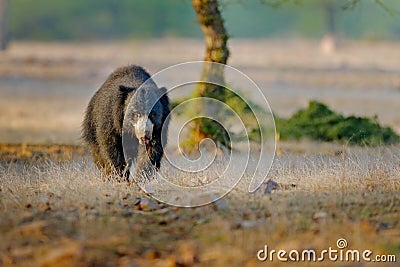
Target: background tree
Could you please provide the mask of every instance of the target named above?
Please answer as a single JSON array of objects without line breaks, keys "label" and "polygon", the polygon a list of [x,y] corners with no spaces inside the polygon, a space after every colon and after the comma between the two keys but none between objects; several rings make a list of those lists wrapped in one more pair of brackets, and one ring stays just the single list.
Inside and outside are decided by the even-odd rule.
[{"label": "background tree", "polygon": [[8,42],[8,29],[7,25],[8,5],[8,0],[0,0],[0,50],[4,50],[7,48]]},{"label": "background tree", "polygon": [[337,49],[338,43],[338,37],[336,31],[337,16],[337,12],[340,8],[340,5],[344,5],[341,1],[329,0],[325,0],[320,2],[317,4],[321,5],[324,12],[324,15],[326,27],[326,33],[321,42],[321,49],[324,53],[328,54],[333,53]]},{"label": "background tree", "polygon": [[[214,62],[223,64],[227,63],[229,56],[228,42],[229,36],[225,27],[219,6],[218,0],[192,0],[192,6],[195,11],[203,33],[206,47],[204,61]],[[323,51],[329,53],[333,52],[336,48],[336,18],[338,10],[343,9],[350,8],[358,4],[360,0],[321,0],[309,2],[299,0],[259,0],[262,2],[277,7],[283,4],[291,2],[308,4],[312,3],[324,11],[324,16],[326,23],[326,35],[321,44]],[[191,138],[189,143],[192,147],[197,148],[200,141],[204,138],[211,138],[215,141],[224,145],[230,148],[229,134],[223,127],[211,119],[201,118],[195,120]],[[195,97],[207,97],[216,99],[226,103],[229,98],[238,98],[236,94],[220,86],[210,83],[199,83],[197,86],[193,95]],[[217,66],[213,66],[209,64],[204,64],[201,76],[201,81],[211,81],[221,84],[225,84],[223,72],[223,65]],[[210,111],[211,107],[205,107],[203,103],[196,107],[196,114],[205,114],[204,110]],[[374,1],[384,7],[385,7],[380,0]],[[218,117],[217,110],[211,113]],[[243,102],[239,98],[238,102]]]},{"label": "background tree", "polygon": [[192,0],[192,4],[194,9],[196,13],[203,32],[206,46],[206,51],[204,59],[206,61],[216,62],[226,64],[229,56],[229,50],[227,45],[228,37],[227,31],[226,31],[217,0]]},{"label": "background tree", "polygon": [[[226,64],[229,57],[229,51],[227,43],[229,38],[219,8],[219,4],[217,0],[192,0],[192,4],[195,11],[204,36],[205,44],[206,48],[205,52],[204,61]],[[207,97],[216,99],[225,102],[229,94],[227,90],[223,87],[216,85],[217,84],[225,84],[224,75],[223,73],[224,69],[224,65],[204,64],[201,76],[201,81],[214,81],[216,84],[208,83],[198,83],[194,93],[192,97]],[[194,125],[190,142],[190,147],[198,148],[199,142],[204,138],[211,138],[225,146],[230,147],[229,133],[219,124],[211,119],[203,118],[198,118],[193,121]],[[196,114],[204,114],[205,108],[209,111],[214,107],[208,106],[204,106],[204,104],[199,104],[196,108]],[[212,113],[217,115],[218,111],[213,109]]]},{"label": "background tree", "polygon": [[[230,54],[228,47],[228,43],[229,35],[226,30],[219,6],[218,0],[192,0],[192,5],[195,11],[204,36],[205,44],[205,52],[204,61],[219,63],[221,64],[204,64],[201,75],[201,80],[212,82],[210,83],[198,83],[192,97],[199,98],[207,97],[218,100],[226,104],[240,116],[245,126],[250,133],[250,138],[259,140],[260,135],[257,121],[249,105],[245,102],[234,92],[223,86],[218,85],[226,85],[224,75],[224,66],[227,62]],[[229,129],[225,128],[217,121],[226,121],[226,115],[223,110],[219,109],[214,105],[201,102],[195,108],[196,115],[207,114],[211,114],[218,120],[212,120],[207,118],[198,118],[194,120],[190,138],[184,143],[184,147],[189,149],[189,151],[194,152],[198,150],[198,146],[201,140],[205,138],[210,138],[219,144],[231,149],[231,142]]]},{"label": "background tree", "polygon": [[[82,1],[60,0],[13,0],[8,2],[8,31],[13,40],[27,40],[44,41],[59,40],[96,41],[120,39],[164,37],[164,36],[197,38],[204,36],[196,20],[197,15],[193,8],[192,1],[182,0],[105,0],[101,1],[91,0]],[[325,20],[321,3],[328,0],[296,0],[300,4],[288,4],[278,8],[260,4],[260,0],[219,0],[220,8],[229,37],[246,38],[263,38],[285,36],[289,35],[310,37],[314,38],[319,37],[325,32]],[[373,0],[369,1],[363,1],[356,5],[358,12],[341,12],[341,6],[351,2],[347,0],[330,0],[338,3],[336,12],[337,18],[336,30],[348,38],[355,39],[366,37],[399,39],[400,33],[400,20],[386,16],[378,9]],[[386,0],[385,4],[393,10],[400,10],[400,1],[394,0]],[[284,0],[289,3],[295,1]]]}]

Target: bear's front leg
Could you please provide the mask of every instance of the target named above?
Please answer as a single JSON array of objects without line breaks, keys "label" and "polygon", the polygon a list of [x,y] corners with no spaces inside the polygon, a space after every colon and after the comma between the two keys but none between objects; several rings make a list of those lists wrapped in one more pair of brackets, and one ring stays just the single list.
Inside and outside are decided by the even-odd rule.
[{"label": "bear's front leg", "polygon": [[124,157],[123,152],[121,137],[116,134],[111,134],[102,141],[102,153],[107,160],[107,164],[106,168],[108,169],[108,174],[116,174],[118,177],[126,179],[126,175],[130,173],[126,173],[127,170]]},{"label": "bear's front leg", "polygon": [[135,175],[135,181],[140,184],[142,183],[151,181],[154,177],[157,168],[153,162],[151,161],[152,155],[148,153],[152,151],[150,150],[143,145],[140,145],[138,149],[137,163]]},{"label": "bear's front leg", "polygon": [[163,154],[164,153],[162,144],[160,139],[158,138],[152,139],[151,146],[147,146],[147,153],[149,156],[151,162],[156,168],[158,170],[160,169],[160,165]]}]

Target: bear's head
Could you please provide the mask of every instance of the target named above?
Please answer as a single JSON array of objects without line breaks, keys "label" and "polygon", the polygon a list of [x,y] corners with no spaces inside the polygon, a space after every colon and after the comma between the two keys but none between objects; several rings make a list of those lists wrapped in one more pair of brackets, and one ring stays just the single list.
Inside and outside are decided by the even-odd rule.
[{"label": "bear's head", "polygon": [[160,97],[159,92],[161,90],[156,87],[149,88],[143,86],[136,90],[135,90],[131,98],[127,107],[125,119],[129,119],[128,127],[131,127],[130,132],[133,132],[141,145],[146,145],[150,143],[153,138],[153,134],[155,129],[159,129],[162,124],[162,120],[163,108],[159,100]]}]

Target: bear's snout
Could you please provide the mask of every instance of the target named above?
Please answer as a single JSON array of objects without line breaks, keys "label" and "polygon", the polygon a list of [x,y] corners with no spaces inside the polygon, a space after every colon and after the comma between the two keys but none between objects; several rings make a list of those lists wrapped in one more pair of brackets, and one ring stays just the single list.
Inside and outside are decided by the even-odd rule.
[{"label": "bear's snout", "polygon": [[141,116],[137,121],[134,127],[135,133],[136,136],[139,141],[140,144],[148,144],[151,139],[152,139],[153,125],[153,124],[150,119],[149,120],[147,116]]}]

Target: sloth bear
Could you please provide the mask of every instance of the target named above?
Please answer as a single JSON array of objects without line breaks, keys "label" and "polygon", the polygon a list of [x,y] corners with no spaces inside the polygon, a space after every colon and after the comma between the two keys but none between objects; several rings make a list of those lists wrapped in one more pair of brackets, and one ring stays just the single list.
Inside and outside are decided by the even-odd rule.
[{"label": "sloth bear", "polygon": [[89,148],[98,168],[108,174],[116,173],[120,177],[130,180],[129,168],[132,164],[136,164],[136,170],[133,178],[137,179],[148,178],[152,171],[160,169],[160,162],[163,155],[163,148],[166,144],[169,109],[169,101],[166,88],[158,88],[148,73],[140,66],[131,65],[119,68],[111,74],[89,102],[83,123],[82,138]]}]

